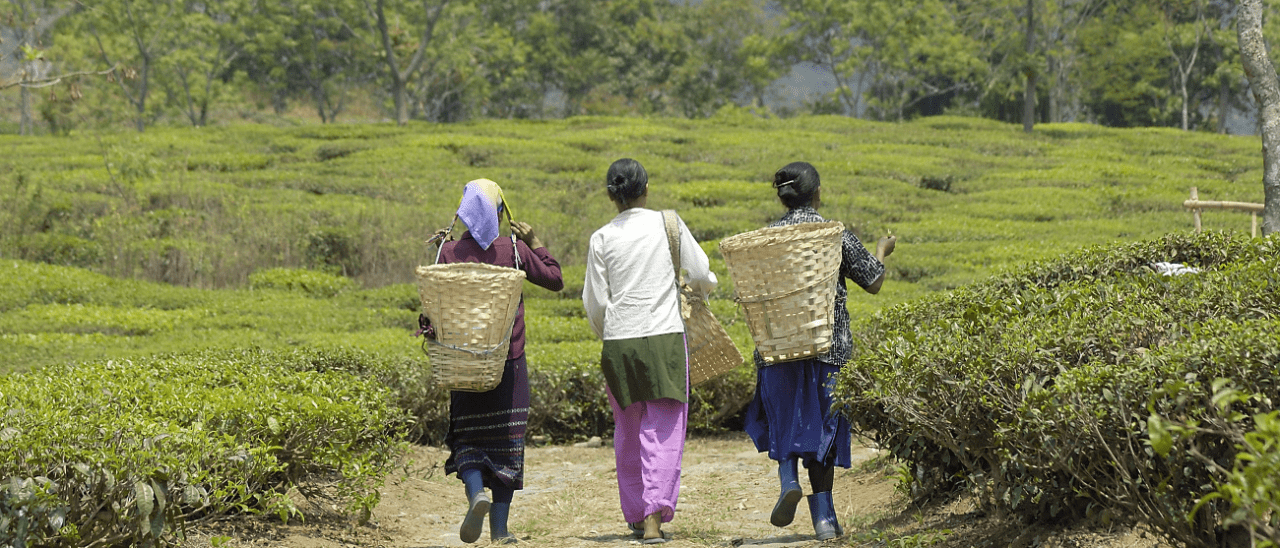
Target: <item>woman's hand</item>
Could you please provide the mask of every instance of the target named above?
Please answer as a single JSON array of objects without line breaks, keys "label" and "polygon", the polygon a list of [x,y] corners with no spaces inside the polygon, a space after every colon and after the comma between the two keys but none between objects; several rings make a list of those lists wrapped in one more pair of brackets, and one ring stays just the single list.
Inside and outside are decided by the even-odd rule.
[{"label": "woman's hand", "polygon": [[896,236],[889,236],[883,237],[878,240],[875,254],[878,260],[882,260],[890,255],[894,251],[896,244]]},{"label": "woman's hand", "polygon": [[529,224],[521,221],[512,221],[511,228],[513,234],[522,241],[526,243],[530,249],[535,249],[545,247],[532,228]]}]

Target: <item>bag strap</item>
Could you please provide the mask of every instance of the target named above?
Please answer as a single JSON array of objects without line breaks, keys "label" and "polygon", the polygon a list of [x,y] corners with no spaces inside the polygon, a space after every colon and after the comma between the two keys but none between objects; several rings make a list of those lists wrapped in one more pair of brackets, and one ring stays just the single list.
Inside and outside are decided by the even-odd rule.
[{"label": "bag strap", "polygon": [[680,259],[680,241],[678,219],[676,212],[673,210],[662,210],[662,214],[670,252],[674,269],[674,274],[677,290],[679,290],[681,282],[680,277],[681,264]]}]

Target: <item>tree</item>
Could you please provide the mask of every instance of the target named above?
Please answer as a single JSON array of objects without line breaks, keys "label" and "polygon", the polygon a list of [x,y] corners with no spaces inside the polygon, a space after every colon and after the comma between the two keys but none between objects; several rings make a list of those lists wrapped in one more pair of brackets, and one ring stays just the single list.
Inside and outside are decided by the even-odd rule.
[{"label": "tree", "polygon": [[610,77],[610,63],[604,51],[606,3],[598,0],[546,0],[530,17],[521,38],[530,48],[528,66],[532,72],[531,77],[545,95],[562,98],[563,107],[557,114],[566,116],[584,113],[585,104],[592,91]]},{"label": "tree", "polygon": [[595,88],[596,113],[613,113],[630,112],[648,115],[677,113],[673,91],[674,78],[678,69],[690,61],[692,45],[682,28],[682,7],[665,0],[612,0],[604,4],[601,31],[603,36],[600,47],[610,69]]},{"label": "tree", "polygon": [[171,81],[178,89],[171,92],[169,97],[178,103],[180,109],[193,126],[207,125],[210,106],[221,92],[221,77],[243,52],[243,30],[240,19],[248,13],[243,0],[208,0],[188,5],[186,13],[181,15],[182,43],[163,61],[174,77]]},{"label": "tree", "polygon": [[[1033,131],[1036,111],[1035,107],[1036,95],[1036,83],[1039,67],[1031,63],[1027,63],[1024,69],[1026,84],[1024,95],[1023,124],[1024,132],[1029,133]],[[1025,51],[1028,59],[1034,58],[1035,48],[1035,28],[1034,17],[1035,13],[1034,0],[1027,0],[1025,14],[1026,22],[1024,34],[1025,40]]]},{"label": "tree", "polygon": [[1049,122],[1062,122],[1076,120],[1081,113],[1080,84],[1076,79],[1079,75],[1077,69],[1081,54],[1079,40],[1080,28],[1093,17],[1102,0],[1050,0],[1045,3],[1046,8],[1039,19],[1043,30],[1045,60],[1048,109],[1047,118]]},{"label": "tree", "polygon": [[989,66],[980,55],[982,44],[961,30],[963,18],[958,6],[941,0],[922,0],[918,2],[899,2],[891,0],[784,0],[781,4],[786,11],[786,28],[798,60],[812,62],[831,71],[837,82],[836,97],[849,115],[858,116],[867,108],[880,119],[903,119],[913,112],[938,113],[958,93],[974,91]]},{"label": "tree", "polygon": [[1206,37],[1210,34],[1202,0],[1192,0],[1190,4],[1162,1],[1163,41],[1176,70],[1175,75],[1178,95],[1181,100],[1181,129],[1189,130],[1189,113],[1191,96],[1188,90],[1196,64]]},{"label": "tree", "polygon": [[685,64],[675,69],[673,91],[679,112],[688,117],[707,117],[726,104],[747,103],[763,104],[764,89],[785,69],[782,57],[771,53],[777,51],[775,29],[758,0],[705,0],[699,4],[684,8],[680,23],[688,39],[690,53]]},{"label": "tree", "polygon": [[1263,0],[1240,0],[1237,27],[1242,62],[1254,96],[1258,104],[1263,147],[1263,170],[1264,208],[1262,230],[1264,235],[1280,232],[1280,83],[1277,79],[1276,69],[1268,55],[1262,30],[1263,16]]},{"label": "tree", "polygon": [[46,58],[41,48],[48,39],[49,32],[58,20],[72,11],[74,5],[70,2],[41,1],[37,0],[9,0],[8,10],[0,11],[0,20],[7,26],[0,26],[0,68],[4,67],[7,60],[12,59],[16,67],[15,76],[10,83],[0,78],[0,85],[16,84],[20,89],[20,116],[19,135],[29,135],[34,131],[33,100],[31,89],[50,85],[56,80],[54,64]]},{"label": "tree", "polygon": [[1207,72],[1203,82],[1204,89],[1216,91],[1214,114],[1215,131],[1224,135],[1227,131],[1227,121],[1232,110],[1242,110],[1246,109],[1247,94],[1247,81],[1244,75],[1239,53],[1239,43],[1235,30],[1230,27],[1234,20],[1234,11],[1222,15],[1210,34],[1211,46],[1210,55],[1214,57],[1213,69]]},{"label": "tree", "polygon": [[122,75],[116,79],[125,98],[135,111],[135,127],[140,133],[157,114],[148,110],[153,74],[162,59],[176,48],[175,38],[179,32],[183,6],[175,0],[104,0],[96,3],[86,11],[87,29],[97,45],[97,54],[105,66],[122,66]]},{"label": "tree", "polygon": [[[410,103],[408,95],[409,81],[420,69],[435,36],[437,24],[445,14],[450,0],[421,0],[420,4],[406,2],[402,5],[394,0],[363,0],[368,18],[366,26],[381,49],[382,58],[386,68],[389,90],[393,98],[397,124],[404,125],[408,122]],[[459,28],[452,29],[455,35],[459,34],[468,26],[464,24]],[[388,2],[393,2],[392,9],[400,8],[388,15]],[[402,58],[408,52],[407,61]]]},{"label": "tree", "polygon": [[323,124],[333,122],[346,107],[348,97],[357,86],[372,80],[374,52],[376,48],[359,40],[350,20],[361,21],[363,17],[362,4],[348,0],[317,3],[300,0],[252,0],[251,11],[259,15],[245,20],[244,25],[246,59],[236,66],[270,92],[272,105],[278,114],[285,110],[289,100],[302,96],[310,100]]},{"label": "tree", "polygon": [[1169,109],[1172,85],[1172,70],[1162,62],[1168,60],[1168,51],[1164,45],[1161,17],[1148,2],[1110,2],[1082,31],[1081,47],[1084,53],[1081,70],[1088,78],[1082,81],[1082,93],[1087,107],[1097,123],[1114,127],[1164,126],[1173,124],[1175,118]]}]

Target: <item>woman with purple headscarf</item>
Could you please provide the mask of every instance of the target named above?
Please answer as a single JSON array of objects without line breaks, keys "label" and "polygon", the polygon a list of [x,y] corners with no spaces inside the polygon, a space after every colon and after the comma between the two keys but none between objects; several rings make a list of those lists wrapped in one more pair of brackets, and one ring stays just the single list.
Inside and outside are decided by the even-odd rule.
[{"label": "woman with purple headscarf", "polygon": [[[458,533],[462,541],[472,543],[478,539],[487,512],[492,542],[503,544],[517,543],[517,538],[508,531],[507,522],[514,491],[523,488],[524,439],[529,411],[529,392],[524,348],[525,340],[523,299],[517,310],[511,335],[508,355],[500,384],[492,390],[480,393],[451,391],[449,430],[445,440],[451,452],[445,464],[446,473],[457,473],[464,484],[468,500],[468,509]],[[552,291],[562,290],[563,282],[560,266],[527,223],[512,221],[510,208],[497,184],[485,178],[467,183],[457,216],[468,228],[459,238],[442,244],[438,263],[471,262],[518,268],[525,272],[527,281]],[[500,216],[506,215],[513,238],[499,238]],[[484,491],[487,486],[492,493],[492,502]]]}]

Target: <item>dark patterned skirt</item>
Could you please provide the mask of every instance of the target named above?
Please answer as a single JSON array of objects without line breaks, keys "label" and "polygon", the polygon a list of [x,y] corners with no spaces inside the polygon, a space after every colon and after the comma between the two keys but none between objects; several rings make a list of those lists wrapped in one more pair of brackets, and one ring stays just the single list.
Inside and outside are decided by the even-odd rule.
[{"label": "dark patterned skirt", "polygon": [[447,474],[473,468],[481,469],[485,485],[491,489],[498,484],[512,490],[520,490],[523,486],[524,441],[529,411],[529,393],[526,362],[523,353],[520,357],[506,361],[501,382],[496,388],[487,392],[451,392],[450,413],[450,428],[445,440],[452,453],[444,465]]},{"label": "dark patterned skirt", "polygon": [[851,467],[851,441],[850,422],[841,413],[832,411],[831,389],[834,383],[833,375],[840,370],[835,366],[813,359],[779,363],[759,368],[755,396],[746,411],[745,429],[760,452],[767,452],[772,460],[799,459],[808,467],[814,464],[847,468]]}]

